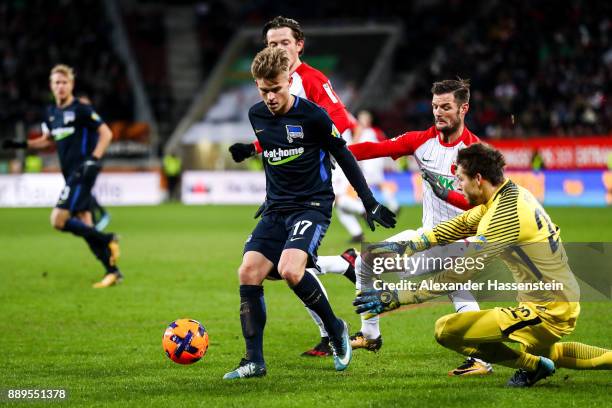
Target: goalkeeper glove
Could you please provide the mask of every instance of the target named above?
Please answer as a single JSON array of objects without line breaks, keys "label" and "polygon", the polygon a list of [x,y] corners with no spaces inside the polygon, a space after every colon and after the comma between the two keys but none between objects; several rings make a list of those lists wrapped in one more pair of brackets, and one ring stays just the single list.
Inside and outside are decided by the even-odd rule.
[{"label": "goalkeeper glove", "polygon": [[410,256],[417,252],[423,251],[432,247],[432,242],[435,243],[435,235],[430,231],[429,233],[425,232],[407,241],[402,241],[398,242],[402,245],[405,245],[405,249],[404,254]]},{"label": "goalkeeper glove", "polygon": [[437,197],[444,201],[447,201],[449,193],[449,189],[442,186],[438,178],[435,174],[428,170],[422,168],[422,178],[431,186],[432,190]]},{"label": "goalkeeper glove", "polygon": [[2,148],[5,149],[24,149],[28,147],[27,141],[20,142],[15,140],[4,140],[2,144]]},{"label": "goalkeeper glove", "polygon": [[238,163],[244,161],[244,160],[253,156],[256,154],[256,149],[253,143],[244,144],[246,143],[236,143],[228,147],[234,161]]},{"label": "goalkeeper glove", "polygon": [[388,311],[396,309],[400,307],[400,303],[397,290],[368,290],[364,291],[358,292],[353,304],[356,308],[355,310],[357,314],[366,313],[365,317],[366,319]]},{"label": "goalkeeper glove", "polygon": [[373,200],[373,202],[366,205],[364,202],[364,206],[366,210],[366,220],[371,230],[374,231],[375,229],[375,221],[382,226],[386,228],[394,228],[396,224],[396,215],[390,210],[384,206]]},{"label": "goalkeeper glove", "polygon": [[403,255],[410,256],[417,252],[423,251],[430,248],[435,240],[435,236],[430,232],[426,232],[406,241],[386,241],[370,244],[367,247],[366,252],[371,254],[378,255],[382,254],[395,253],[401,256]]}]

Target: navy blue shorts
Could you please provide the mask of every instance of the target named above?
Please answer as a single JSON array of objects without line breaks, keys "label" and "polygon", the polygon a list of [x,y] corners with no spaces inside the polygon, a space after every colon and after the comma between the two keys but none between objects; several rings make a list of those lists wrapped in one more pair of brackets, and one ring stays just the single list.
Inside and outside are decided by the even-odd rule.
[{"label": "navy blue shorts", "polygon": [[307,267],[316,267],[317,250],[330,223],[330,219],[320,212],[315,210],[306,209],[289,213],[271,213],[263,216],[247,240],[245,244],[243,253],[254,251],[261,253],[275,265],[270,277],[281,279],[276,269],[283,250],[293,248],[302,250],[308,254]]},{"label": "navy blue shorts", "polygon": [[76,213],[86,211],[90,211],[92,204],[92,190],[95,180],[83,180],[79,173],[77,172],[69,177],[61,193],[58,201],[55,207],[70,211],[70,213]]}]

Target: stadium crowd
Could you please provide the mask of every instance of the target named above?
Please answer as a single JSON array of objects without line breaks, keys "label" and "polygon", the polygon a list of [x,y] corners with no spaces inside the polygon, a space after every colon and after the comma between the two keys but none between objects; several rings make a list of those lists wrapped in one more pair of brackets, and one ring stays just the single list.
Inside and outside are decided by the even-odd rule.
[{"label": "stadium crowd", "polygon": [[[210,0],[197,2],[178,2],[193,5],[201,50],[204,75],[210,73],[232,34],[242,25],[259,25],[273,15],[299,16],[304,25],[325,22],[336,24],[369,21],[400,21],[404,26],[404,35],[393,62],[395,73],[414,72],[416,81],[410,92],[387,106],[377,109],[375,101],[369,108],[374,110],[387,134],[396,134],[407,128],[425,128],[430,122],[429,84],[438,79],[458,76],[472,79],[472,114],[468,126],[486,139],[546,135],[580,135],[609,134],[612,128],[612,106],[609,102],[612,71],[612,6],[608,3],[577,0],[563,2],[518,0],[511,3],[457,0],[446,2],[437,1],[372,3],[367,1],[264,2],[258,1],[246,4]],[[132,96],[125,69],[113,49],[110,35],[111,27],[100,0],[50,2],[9,0],[0,5],[0,120],[5,127],[21,119],[27,124],[39,123],[41,107],[51,100],[46,84],[49,67],[59,61],[75,66],[78,78],[77,94],[86,93],[107,121],[132,119]],[[156,118],[176,124],[181,115],[174,107],[169,85],[165,58],[167,47],[162,3],[139,12],[139,0],[133,0],[130,7],[122,6],[128,36],[139,65]],[[172,130],[163,128],[163,138]]]},{"label": "stadium crowd", "polygon": [[440,77],[458,76],[471,78],[473,84],[472,117],[468,124],[477,134],[490,138],[548,135],[586,135],[609,134],[612,128],[612,106],[609,102],[612,82],[612,8],[609,3],[576,1],[560,3],[546,0],[537,2],[519,1],[499,4],[490,11],[469,22],[464,29],[449,37],[444,45],[436,49],[430,61],[420,69],[417,87],[396,106],[396,111],[388,116],[399,115],[402,120],[418,127],[427,124],[430,118],[427,84]]},{"label": "stadium crowd", "polygon": [[44,106],[53,100],[48,84],[49,68],[60,61],[75,67],[78,81],[77,95],[85,94],[95,103],[101,116],[108,120],[129,120],[133,116],[131,91],[124,68],[113,50],[110,35],[111,26],[105,18],[102,2],[94,0],[51,2],[42,0],[22,1],[13,0],[0,2],[0,123],[9,127],[18,121],[24,121],[26,126],[40,123]]}]

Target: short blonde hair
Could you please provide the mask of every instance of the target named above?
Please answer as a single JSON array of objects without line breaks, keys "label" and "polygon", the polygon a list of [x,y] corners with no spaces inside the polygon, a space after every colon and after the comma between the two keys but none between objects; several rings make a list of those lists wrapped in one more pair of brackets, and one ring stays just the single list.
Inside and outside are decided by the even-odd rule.
[{"label": "short blonde hair", "polygon": [[50,81],[53,75],[54,74],[59,73],[64,75],[68,77],[70,80],[74,82],[75,76],[73,68],[67,65],[63,64],[57,64],[52,68],[50,74],[49,79]]},{"label": "short blonde hair", "polygon": [[278,47],[266,47],[255,56],[251,66],[251,72],[254,79],[267,79],[269,80],[274,79],[283,72],[289,72],[289,58],[286,51]]}]

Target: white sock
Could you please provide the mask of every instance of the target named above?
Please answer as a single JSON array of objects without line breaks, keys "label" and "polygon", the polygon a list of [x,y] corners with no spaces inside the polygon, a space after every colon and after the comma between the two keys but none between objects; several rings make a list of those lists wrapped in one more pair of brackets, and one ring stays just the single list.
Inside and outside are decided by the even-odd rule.
[{"label": "white sock", "polygon": [[362,315],[361,322],[361,331],[365,338],[370,340],[378,338],[381,334],[380,331],[379,320],[379,316],[376,316],[369,319],[364,319]]},{"label": "white sock", "polygon": [[323,337],[329,337],[327,332],[325,329],[323,322],[316,312],[307,307],[306,308],[307,310],[310,314],[316,325],[317,324],[318,325],[320,332],[320,336]]},{"label": "white sock", "polygon": [[466,290],[452,292],[448,295],[452,302],[457,313],[472,311],[479,311],[480,309],[478,304],[471,292]]},{"label": "white sock", "polygon": [[352,237],[360,236],[363,232],[362,228],[359,222],[354,214],[347,212],[343,209],[337,206],[336,212],[338,219],[341,223],[346,229]]},{"label": "white sock", "polygon": [[330,273],[337,274],[344,274],[349,267],[349,263],[345,259],[338,255],[333,256],[321,256],[317,258],[317,264],[321,270],[322,274]]}]

